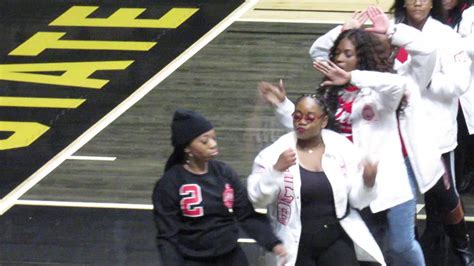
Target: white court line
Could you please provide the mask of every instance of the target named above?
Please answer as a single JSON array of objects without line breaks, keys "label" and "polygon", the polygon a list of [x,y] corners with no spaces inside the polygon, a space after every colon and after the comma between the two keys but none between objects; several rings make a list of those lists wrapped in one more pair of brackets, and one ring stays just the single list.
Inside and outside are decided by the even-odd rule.
[{"label": "white court line", "polygon": [[61,207],[68,207],[91,208],[100,208],[123,209],[146,210],[153,210],[153,204],[139,204],[117,203],[113,203],[91,202],[82,202],[60,201],[54,201],[32,200],[17,200],[16,205],[42,206]]},{"label": "white court line", "polygon": [[101,161],[114,161],[118,158],[116,157],[95,156],[85,156],[73,155],[66,158],[69,160],[84,160]]},{"label": "white court line", "polygon": [[16,203],[18,199],[47,175],[78,150],[121,115],[141,99],[184,63],[221,33],[246,12],[252,8],[257,2],[257,0],[247,0],[240,6],[192,45],[154,76],[145,83],[127,98],[69,145],[24,181],[8,194],[0,201],[0,216],[4,213]]},{"label": "white court line", "polygon": [[255,243],[257,242],[253,239],[249,238],[239,238],[237,242],[240,243]]},{"label": "white court line", "polygon": [[[110,203],[88,202],[82,202],[60,201],[53,201],[31,200],[17,200],[16,205],[42,206],[63,207],[69,207],[92,208],[100,208],[123,209],[146,210],[153,210],[153,204],[138,204],[116,203]],[[426,220],[426,214],[419,214],[415,217],[419,220]],[[465,221],[470,222],[474,222],[474,216],[465,216]],[[266,209],[260,208],[256,208],[256,212],[263,213],[267,213]],[[417,204],[417,205],[425,206],[421,204]],[[250,241],[245,243],[251,243]],[[242,241],[246,241],[245,239]]]},{"label": "white court line", "polygon": [[[126,209],[130,209],[153,210],[153,204],[141,204],[119,203],[115,203],[93,202],[84,202],[62,201],[35,200],[17,200],[16,205],[44,206],[70,207],[93,208],[113,208]],[[257,208],[255,212],[266,214],[266,209],[262,208]]]}]

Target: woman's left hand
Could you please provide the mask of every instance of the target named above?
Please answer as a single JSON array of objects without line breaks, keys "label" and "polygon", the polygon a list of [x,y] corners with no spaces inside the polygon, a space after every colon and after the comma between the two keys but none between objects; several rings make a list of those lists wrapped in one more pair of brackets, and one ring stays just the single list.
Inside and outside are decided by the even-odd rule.
[{"label": "woman's left hand", "polygon": [[378,7],[374,6],[370,6],[367,10],[368,17],[369,17],[373,24],[372,27],[369,27],[365,29],[367,31],[382,34],[386,34],[388,30],[390,23],[388,16],[383,12],[383,10]]}]

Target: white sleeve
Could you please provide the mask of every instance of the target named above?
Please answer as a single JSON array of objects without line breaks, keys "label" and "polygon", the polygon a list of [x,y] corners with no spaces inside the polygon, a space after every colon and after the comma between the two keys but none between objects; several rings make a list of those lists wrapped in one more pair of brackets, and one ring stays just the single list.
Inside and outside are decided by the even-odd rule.
[{"label": "white sleeve", "polygon": [[275,112],[278,122],[288,130],[290,131],[293,130],[293,122],[292,115],[295,109],[295,105],[286,97],[285,96],[285,100],[281,103],[276,106]]},{"label": "white sleeve", "polygon": [[350,180],[351,186],[348,198],[350,206],[354,208],[361,209],[367,207],[376,196],[377,179],[373,187],[367,187],[364,183],[362,175],[363,174],[362,157],[362,152],[358,149],[351,143],[348,143],[344,153],[346,158],[345,159],[348,175],[352,179]]},{"label": "white sleeve", "polygon": [[437,65],[433,74],[430,85],[427,89],[433,94],[445,98],[450,98],[459,96],[465,93],[469,87],[471,76],[471,61],[463,46],[461,41],[454,41],[448,46],[438,49],[438,54]]},{"label": "white sleeve", "polygon": [[474,34],[467,36],[463,38],[462,38],[464,46],[465,49],[469,56],[471,60],[471,62],[474,61]]},{"label": "white sleeve", "polygon": [[471,36],[473,35],[474,31],[474,6],[471,6],[471,7],[465,10],[462,15],[462,19],[459,26],[459,33],[462,37]]},{"label": "white sleeve", "polygon": [[405,91],[408,83],[408,79],[397,74],[387,73],[386,72],[368,71],[355,70],[351,72],[351,83],[356,86],[360,88],[369,88],[379,93],[382,106],[395,110],[396,110]]},{"label": "white sleeve", "polygon": [[312,45],[309,51],[309,53],[313,61],[317,59],[324,60],[328,60],[329,58],[329,52],[333,45],[335,41],[341,32],[342,28],[342,26],[337,26],[325,34],[319,37]]},{"label": "white sleeve", "polygon": [[278,171],[273,168],[273,164],[266,158],[265,154],[269,153],[262,152],[255,158],[252,171],[247,180],[247,189],[249,198],[255,208],[265,208],[275,200],[283,183],[283,172]]},{"label": "white sleeve", "polygon": [[417,29],[404,24],[391,25],[393,28],[393,33],[391,41],[392,44],[405,49],[411,58],[406,69],[403,74],[409,77],[418,84],[419,88],[426,88],[430,82],[434,69],[436,61],[436,48],[432,42],[427,41],[427,36]]}]

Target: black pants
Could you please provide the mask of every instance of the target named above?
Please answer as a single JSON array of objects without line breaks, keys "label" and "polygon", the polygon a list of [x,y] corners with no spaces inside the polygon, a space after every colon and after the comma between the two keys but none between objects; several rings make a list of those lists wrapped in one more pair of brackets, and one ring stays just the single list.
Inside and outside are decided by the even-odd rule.
[{"label": "black pants", "polygon": [[459,196],[457,191],[455,182],[454,178],[452,174],[453,169],[453,152],[442,154],[442,158],[446,167],[446,175],[448,176],[443,176],[430,190],[425,193],[425,205],[427,210],[433,210],[441,215],[449,212],[455,208],[458,204],[459,200]]},{"label": "black pants", "polygon": [[334,223],[322,224],[319,229],[308,232],[303,230],[300,239],[296,264],[296,266],[334,266],[332,265],[348,266],[359,265],[356,257],[352,240],[346,234],[338,222]]},{"label": "black pants", "polygon": [[456,182],[459,192],[465,192],[469,190],[472,181],[470,179],[470,172],[474,170],[474,156],[472,152],[474,148],[474,135],[469,135],[469,133],[461,106],[459,106],[458,114],[457,119],[458,131],[457,142],[458,140],[458,145],[455,150],[455,156]]},{"label": "black pants", "polygon": [[443,154],[443,158],[448,176],[440,178],[436,184],[425,194],[426,228],[420,239],[420,243],[424,252],[426,264],[430,266],[441,266],[447,265],[448,257],[448,252],[447,241],[445,237],[445,222],[443,221],[450,212],[458,206],[459,202],[459,194],[457,193],[456,186],[452,173],[452,153]]},{"label": "black pants", "polygon": [[199,259],[191,258],[184,258],[184,266],[248,266],[250,265],[246,256],[240,246],[237,246],[236,248],[229,252],[220,256],[211,258],[203,258]]}]

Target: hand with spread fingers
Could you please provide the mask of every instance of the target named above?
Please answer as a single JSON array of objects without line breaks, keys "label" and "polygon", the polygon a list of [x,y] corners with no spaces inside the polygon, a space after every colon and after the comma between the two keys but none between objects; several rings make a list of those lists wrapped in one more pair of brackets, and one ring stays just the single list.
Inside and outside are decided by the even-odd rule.
[{"label": "hand with spread fingers", "polygon": [[374,6],[369,6],[366,11],[369,19],[371,20],[373,25],[372,26],[365,29],[366,31],[376,33],[382,34],[386,34],[388,30],[390,23],[388,16],[378,7]]},{"label": "hand with spread fingers", "polygon": [[273,105],[274,106],[276,106],[284,101],[286,96],[286,92],[284,88],[283,81],[281,78],[278,86],[277,86],[271,83],[264,81],[260,82],[257,87],[257,89],[262,99],[267,102]]},{"label": "hand with spread fingers", "polygon": [[353,14],[352,18],[348,20],[343,24],[342,31],[359,28],[368,20],[368,15],[366,11],[355,11]]},{"label": "hand with spread fingers", "polygon": [[342,85],[347,84],[350,82],[351,78],[351,73],[346,71],[339,67],[337,65],[330,61],[321,61],[317,60],[313,62],[313,67],[327,78],[321,85],[323,86],[338,85]]}]

